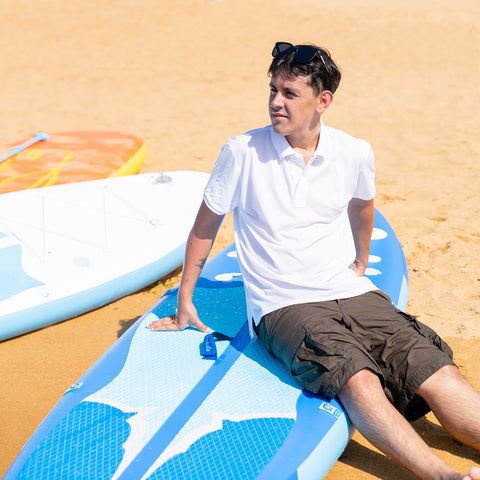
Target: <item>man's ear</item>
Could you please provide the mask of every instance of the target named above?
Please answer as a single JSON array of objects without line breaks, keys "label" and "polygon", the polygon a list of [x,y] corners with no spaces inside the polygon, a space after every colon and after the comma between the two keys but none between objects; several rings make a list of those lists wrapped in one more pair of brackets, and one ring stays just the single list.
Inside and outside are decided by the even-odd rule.
[{"label": "man's ear", "polygon": [[317,112],[321,114],[322,113],[329,107],[333,100],[333,94],[331,91],[327,90],[323,90],[320,94],[318,98],[317,109],[316,107]]}]

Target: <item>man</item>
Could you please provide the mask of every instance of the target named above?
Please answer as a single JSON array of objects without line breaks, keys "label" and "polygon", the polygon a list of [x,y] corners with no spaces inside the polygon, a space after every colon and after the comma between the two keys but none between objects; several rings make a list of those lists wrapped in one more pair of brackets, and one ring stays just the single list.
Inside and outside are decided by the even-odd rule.
[{"label": "man", "polygon": [[193,290],[225,214],[233,210],[237,253],[244,280],[248,312],[253,328],[267,349],[287,366],[299,383],[309,390],[340,399],[355,427],[374,445],[391,458],[424,479],[480,479],[480,467],[471,468],[468,475],[457,472],[436,456],[407,422],[420,417],[431,409],[447,430],[462,442],[480,451],[480,395],[467,383],[453,362],[450,349],[432,330],[392,306],[390,299],[376,288],[364,274],[367,265],[374,214],[374,159],[370,144],[322,124],[321,116],[330,105],[341,77],[339,69],[326,50],[312,45],[294,45],[278,41],[272,53],[269,110],[272,125],[230,139],[223,147],[205,191],[204,198],[188,240],[176,314],[150,324],[152,330],[179,330],[193,325],[203,331],[209,330],[199,319],[192,298]]}]

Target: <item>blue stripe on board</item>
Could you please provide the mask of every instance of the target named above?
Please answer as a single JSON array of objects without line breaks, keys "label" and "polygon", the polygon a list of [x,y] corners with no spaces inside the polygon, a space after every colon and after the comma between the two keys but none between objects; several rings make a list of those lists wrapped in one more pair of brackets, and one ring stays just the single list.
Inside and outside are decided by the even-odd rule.
[{"label": "blue stripe on board", "polygon": [[150,440],[118,478],[118,480],[129,480],[133,478],[141,478],[170,443],[185,424],[226,374],[250,342],[248,323],[246,321],[242,328],[224,352],[209,369],[201,379]]}]

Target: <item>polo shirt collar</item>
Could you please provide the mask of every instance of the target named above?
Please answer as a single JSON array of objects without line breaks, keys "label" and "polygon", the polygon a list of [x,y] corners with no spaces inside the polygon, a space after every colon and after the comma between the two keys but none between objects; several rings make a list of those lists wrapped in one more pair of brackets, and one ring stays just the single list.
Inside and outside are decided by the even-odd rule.
[{"label": "polo shirt collar", "polygon": [[[271,140],[274,147],[277,153],[281,159],[287,158],[289,156],[296,155],[296,153],[290,145],[284,136],[276,133],[270,124],[270,130]],[[320,156],[318,157],[326,158],[327,147],[328,141],[328,129],[324,128],[323,120],[321,120],[321,130],[319,142],[315,151],[312,157]]]}]

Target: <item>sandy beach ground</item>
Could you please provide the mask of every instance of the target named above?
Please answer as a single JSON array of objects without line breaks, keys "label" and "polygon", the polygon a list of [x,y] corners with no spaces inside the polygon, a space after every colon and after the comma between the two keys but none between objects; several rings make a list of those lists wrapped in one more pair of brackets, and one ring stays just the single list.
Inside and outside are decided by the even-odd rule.
[{"label": "sandy beach ground", "polygon": [[[376,205],[394,226],[408,260],[410,284],[409,311],[438,331],[453,347],[459,367],[474,385],[480,389],[480,165],[480,2],[476,0],[365,0],[361,1],[285,0],[83,0],[0,0],[2,60],[0,64],[2,123],[0,145],[5,145],[40,131],[49,132],[86,129],[127,131],[143,138],[149,151],[142,172],[179,169],[211,171],[220,148],[228,137],[268,124],[267,106],[268,82],[266,71],[274,41],[313,42],[327,47],[343,69],[343,80],[324,122],[370,141],[376,154],[377,190]],[[103,308],[55,326],[0,343],[0,473],[1,477],[31,434],[62,395],[108,347],[178,279],[178,272],[157,284]],[[357,434],[326,479],[414,479],[379,453]],[[441,457],[462,471],[480,462],[480,455],[457,443],[439,427],[430,415],[414,426]],[[215,245],[215,253],[233,240],[232,221],[227,219]]]}]

